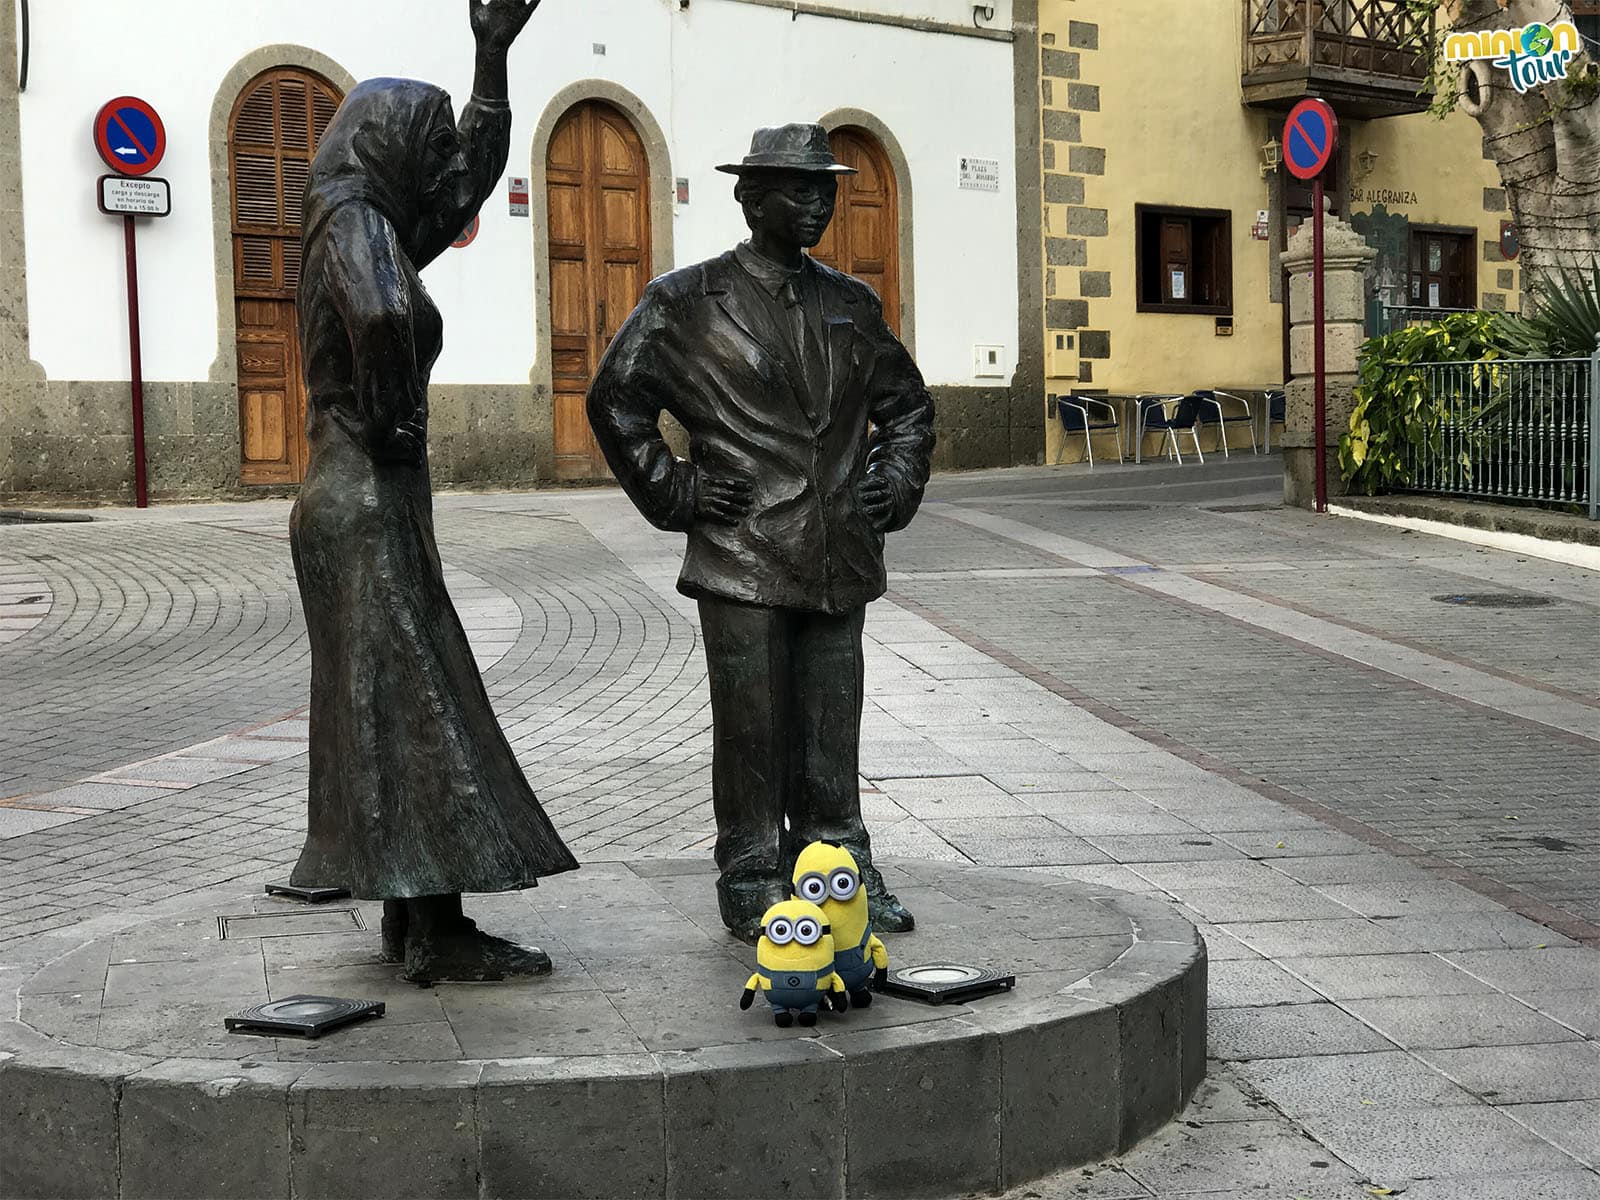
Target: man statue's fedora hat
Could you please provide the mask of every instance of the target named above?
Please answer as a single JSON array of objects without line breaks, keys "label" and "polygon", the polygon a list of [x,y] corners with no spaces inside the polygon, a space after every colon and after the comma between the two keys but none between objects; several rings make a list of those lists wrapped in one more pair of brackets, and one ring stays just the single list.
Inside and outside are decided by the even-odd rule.
[{"label": "man statue's fedora hat", "polygon": [[835,161],[823,125],[796,123],[759,129],[753,135],[749,154],[739,163],[722,164],[715,167],[717,171],[738,175],[746,173],[777,170],[837,174],[856,174],[856,169]]}]

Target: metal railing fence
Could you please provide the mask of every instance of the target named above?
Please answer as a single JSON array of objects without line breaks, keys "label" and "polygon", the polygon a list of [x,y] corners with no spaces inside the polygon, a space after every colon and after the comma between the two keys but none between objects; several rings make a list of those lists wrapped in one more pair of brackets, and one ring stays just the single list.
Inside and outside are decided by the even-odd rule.
[{"label": "metal railing fence", "polygon": [[1454,314],[1477,311],[1472,309],[1434,307],[1419,305],[1403,305],[1399,306],[1383,304],[1373,306],[1368,312],[1376,311],[1378,317],[1370,331],[1373,335],[1388,334],[1405,327],[1432,324]]},{"label": "metal railing fence", "polygon": [[1422,363],[1412,367],[1421,377],[1423,403],[1415,415],[1421,427],[1411,441],[1406,473],[1407,486],[1413,490],[1459,496],[1544,504],[1586,506],[1590,519],[1600,519],[1600,361],[1599,350],[1589,358]]}]

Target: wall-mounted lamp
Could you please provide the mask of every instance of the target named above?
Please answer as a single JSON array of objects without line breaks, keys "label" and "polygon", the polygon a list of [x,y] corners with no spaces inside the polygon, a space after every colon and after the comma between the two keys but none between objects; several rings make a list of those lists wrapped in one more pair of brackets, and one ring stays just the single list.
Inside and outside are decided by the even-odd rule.
[{"label": "wall-mounted lamp", "polygon": [[984,21],[993,21],[995,14],[995,8],[993,4],[975,3],[973,7],[973,19],[975,27],[979,25],[980,18]]},{"label": "wall-mounted lamp", "polygon": [[1269,137],[1269,140],[1260,147],[1262,162],[1260,173],[1263,178],[1277,170],[1282,161],[1281,147],[1276,138]]},{"label": "wall-mounted lamp", "polygon": [[1369,177],[1375,168],[1380,156],[1370,149],[1364,149],[1356,158],[1357,175],[1361,178]]}]

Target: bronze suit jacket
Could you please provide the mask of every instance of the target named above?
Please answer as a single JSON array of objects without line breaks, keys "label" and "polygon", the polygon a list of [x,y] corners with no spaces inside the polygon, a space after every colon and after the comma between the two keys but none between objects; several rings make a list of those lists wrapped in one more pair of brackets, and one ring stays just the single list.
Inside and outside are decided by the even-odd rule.
[{"label": "bronze suit jacket", "polygon": [[[908,525],[923,496],[933,444],[933,403],[917,366],[884,321],[878,297],[867,284],[806,259],[820,299],[825,370],[813,370],[809,387],[791,333],[776,320],[732,252],[654,279],[602,359],[588,395],[587,410],[597,440],[623,489],[653,525],[689,533],[679,587],[685,594],[829,613],[844,613],[884,594],[883,534],[874,528],[858,502],[856,488],[869,470],[890,481],[894,500],[889,529]],[[748,479],[755,489],[752,511],[734,527],[694,521],[696,471]],[[689,431],[691,462],[675,458],[657,428],[660,412],[669,412]]]}]

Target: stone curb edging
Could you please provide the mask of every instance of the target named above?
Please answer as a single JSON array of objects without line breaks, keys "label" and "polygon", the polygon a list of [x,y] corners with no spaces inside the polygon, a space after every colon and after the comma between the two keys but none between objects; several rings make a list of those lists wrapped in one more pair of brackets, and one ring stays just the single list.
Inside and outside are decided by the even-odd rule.
[{"label": "stone curb edging", "polygon": [[[1131,919],[1136,941],[1117,961],[1058,992],[918,1025],[833,1031],[824,1039],[737,1043],[681,1052],[426,1063],[306,1063],[163,1059],[68,1046],[11,1019],[0,1027],[0,1197],[340,1197],[731,1196],[773,1194],[783,1182],[792,1196],[927,1196],[1002,1189],[1127,1149],[1174,1118],[1204,1077],[1207,955],[1196,929],[1161,902],[1073,884]],[[1036,878],[973,868],[962,875],[978,883]],[[690,997],[687,1003],[725,1003],[724,997]]]},{"label": "stone curb edging", "polygon": [[1435,521],[1465,528],[1507,533],[1600,547],[1600,523],[1574,514],[1483,502],[1409,494],[1370,496],[1347,495],[1336,498],[1335,503],[1362,512]]}]

